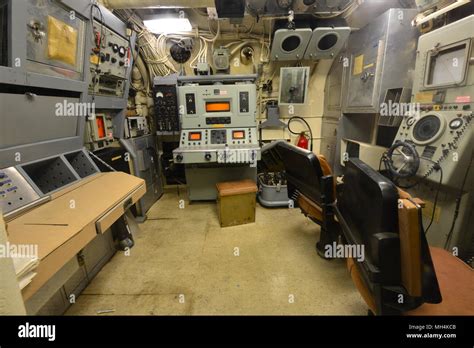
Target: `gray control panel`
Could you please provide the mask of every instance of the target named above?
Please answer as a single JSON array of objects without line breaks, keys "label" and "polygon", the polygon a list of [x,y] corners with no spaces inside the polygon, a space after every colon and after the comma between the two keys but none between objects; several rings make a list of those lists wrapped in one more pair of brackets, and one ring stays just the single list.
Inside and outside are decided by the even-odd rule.
[{"label": "gray control panel", "polygon": [[125,81],[127,78],[127,71],[130,66],[131,58],[130,44],[127,40],[105,26],[94,20],[94,44],[90,56],[91,79],[89,85],[89,94],[123,97],[124,91]]},{"label": "gray control panel", "polygon": [[210,140],[211,138],[211,144],[226,144],[227,142],[227,131],[224,129],[220,130],[212,130],[210,131],[211,135]]},{"label": "gray control panel", "polygon": [[216,147],[228,145],[242,145],[246,144],[250,145],[254,143],[257,137],[255,128],[233,128],[231,129],[223,129],[185,130],[181,134],[181,147],[194,147],[215,145]]},{"label": "gray control panel", "polygon": [[22,175],[13,167],[0,169],[0,208],[2,213],[4,214],[17,209],[39,199],[40,197]]},{"label": "gray control panel", "polygon": [[414,116],[406,117],[400,127],[396,139],[409,142],[415,147],[420,156],[420,166],[418,170],[417,175],[421,177],[426,176],[428,180],[435,182],[439,182],[439,175],[432,175],[434,172],[434,165],[439,164],[443,169],[443,184],[447,186],[457,187],[462,181],[462,172],[457,169],[467,161],[470,154],[469,150],[474,140],[474,114],[470,111],[451,111],[445,112],[421,111],[420,117]]},{"label": "gray control panel", "polygon": [[212,76],[178,77],[178,100],[181,119],[181,129],[179,147],[173,151],[173,159],[176,164],[184,164],[188,189],[188,196],[190,200],[207,200],[216,198],[216,184],[220,182],[248,179],[256,180],[256,167],[261,155],[257,134],[256,113],[256,87],[255,83],[256,76],[252,75],[233,76],[229,75],[216,75]]},{"label": "gray control panel", "polygon": [[221,85],[222,84],[211,85],[185,84],[179,88],[179,102],[182,120],[182,129],[205,128],[209,128],[222,126],[227,127],[256,127],[256,88],[254,84],[243,82],[241,83]]},{"label": "gray control panel", "polygon": [[[474,32],[474,15],[472,15],[421,36],[418,45],[418,55],[414,76],[413,96],[414,108],[404,120],[400,126],[395,141],[407,141],[414,145],[420,157],[420,165],[417,175],[435,183],[439,182],[439,175],[431,175],[436,171],[434,167],[439,164],[443,171],[443,185],[458,189],[462,184],[465,171],[469,163],[474,141],[473,113],[474,107],[473,93],[474,89],[474,68],[472,64],[474,56],[473,44]],[[472,186],[472,174],[464,186],[465,189]]]},{"label": "gray control panel", "polygon": [[[256,161],[260,158],[260,154],[257,136],[256,118],[256,87],[247,76],[240,79],[227,76],[214,76],[205,81],[199,79],[185,81],[178,89],[178,98],[180,106],[182,122],[179,148],[174,151],[174,162],[179,163],[189,164],[198,163],[230,163],[234,160],[238,163],[247,163],[256,166]],[[235,79],[231,82],[223,83],[227,79]]]}]

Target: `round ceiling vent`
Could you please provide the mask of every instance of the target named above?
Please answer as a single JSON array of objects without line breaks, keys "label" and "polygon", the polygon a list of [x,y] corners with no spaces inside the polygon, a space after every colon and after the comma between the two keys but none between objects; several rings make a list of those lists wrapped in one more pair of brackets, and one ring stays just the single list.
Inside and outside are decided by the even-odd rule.
[{"label": "round ceiling vent", "polygon": [[301,43],[301,39],[299,36],[295,35],[291,35],[291,36],[286,37],[282,42],[281,46],[282,50],[288,53],[293,51],[297,49],[300,45]]},{"label": "round ceiling vent", "polygon": [[338,37],[337,35],[333,33],[328,33],[330,34],[325,35],[319,40],[318,45],[318,49],[322,51],[324,51],[328,50],[332,48],[336,45],[338,41]]}]

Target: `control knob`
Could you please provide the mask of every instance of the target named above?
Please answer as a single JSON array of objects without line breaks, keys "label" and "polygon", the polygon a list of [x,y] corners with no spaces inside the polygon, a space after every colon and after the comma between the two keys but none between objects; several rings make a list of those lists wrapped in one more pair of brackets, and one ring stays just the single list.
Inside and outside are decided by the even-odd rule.
[{"label": "control knob", "polygon": [[206,153],[205,156],[204,155],[206,161],[210,161],[212,157],[210,153]]},{"label": "control knob", "polygon": [[126,48],[124,46],[120,46],[118,49],[118,53],[120,57],[124,57],[126,53]]},{"label": "control knob", "polygon": [[177,154],[176,157],[176,161],[178,162],[182,162],[183,160],[183,155],[181,154]]}]

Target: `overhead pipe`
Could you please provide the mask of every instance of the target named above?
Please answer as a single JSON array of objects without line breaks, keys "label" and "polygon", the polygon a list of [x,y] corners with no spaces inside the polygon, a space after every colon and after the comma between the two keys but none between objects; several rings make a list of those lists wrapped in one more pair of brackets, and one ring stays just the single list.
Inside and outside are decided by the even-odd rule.
[{"label": "overhead pipe", "polygon": [[196,8],[215,7],[215,3],[214,0],[102,0],[104,6],[110,9],[130,9],[153,8],[167,7],[176,8]]}]

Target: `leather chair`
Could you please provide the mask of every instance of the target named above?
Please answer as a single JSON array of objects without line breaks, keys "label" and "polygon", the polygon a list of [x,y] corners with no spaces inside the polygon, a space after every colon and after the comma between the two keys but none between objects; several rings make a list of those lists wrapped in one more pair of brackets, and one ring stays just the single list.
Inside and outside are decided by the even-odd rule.
[{"label": "leather chair", "polygon": [[316,245],[317,253],[324,258],[324,246],[334,240],[338,234],[338,226],[334,218],[332,204],[334,204],[336,189],[336,185],[329,165],[326,159],[321,155],[317,155],[310,151],[295,146],[285,141],[278,141],[265,145],[262,149],[262,157],[259,170],[274,172],[286,171],[288,191],[288,196],[295,203],[295,207],[299,207],[303,214],[319,225],[321,226],[320,240]]},{"label": "leather chair", "polygon": [[329,166],[324,158],[285,142],[275,142],[262,152],[262,161],[274,169],[285,169],[287,173],[289,192],[289,197],[294,199],[304,214],[321,226],[321,236],[316,248],[320,256],[325,257],[324,250],[325,246],[337,242],[341,236],[345,243],[351,245],[363,245],[365,249],[365,259],[360,263],[352,258],[347,258],[347,265],[352,279],[372,314],[441,315],[474,314],[474,272],[470,267],[445,250],[429,247],[423,230],[421,215],[423,205],[422,201],[397,188],[391,181],[358,159],[353,158],[347,163],[343,182],[336,190]]},{"label": "leather chair", "polygon": [[338,195],[336,213],[347,244],[365,245],[365,258],[363,262],[357,262],[353,259],[348,259],[348,269],[355,284],[372,313],[380,315],[387,314],[399,314],[419,307],[424,303],[438,303],[442,300],[428,245],[421,224],[421,209],[420,202],[399,191],[392,182],[360,160],[354,158],[346,162],[343,188]]},{"label": "leather chair", "polygon": [[[355,193],[359,206],[370,203],[376,207],[382,202],[382,206],[391,205],[390,209],[382,209],[385,218],[389,215],[388,219],[395,228],[400,247],[386,245],[381,248],[381,254],[396,251],[396,255],[392,255],[392,262],[379,269],[383,273],[397,274],[395,283],[390,284],[366,281],[367,270],[353,259],[347,259],[347,265],[352,278],[361,295],[372,313],[377,314],[430,315],[474,315],[474,270],[452,254],[445,250],[428,246],[422,224],[422,210],[424,203],[420,200],[412,197],[407,193],[397,188],[378,173],[358,159],[351,159],[346,166],[347,170],[344,177],[344,184],[346,192],[360,191]],[[396,289],[395,293],[402,294],[403,303],[396,302],[388,295]],[[394,202],[388,203],[395,194],[395,189],[398,196],[398,207],[394,207]],[[351,219],[358,211],[346,211],[342,215]],[[344,197],[338,198],[338,205],[343,206],[348,203]],[[378,193],[366,188],[370,185],[376,192],[375,185],[380,188]],[[359,183],[364,188],[363,192],[354,187]],[[367,229],[363,229],[359,234],[367,235]],[[379,201],[379,194],[382,194],[384,202]],[[364,216],[366,222],[373,219]],[[392,185],[390,194],[386,189]],[[352,233],[358,233],[356,229],[352,229]]]}]

